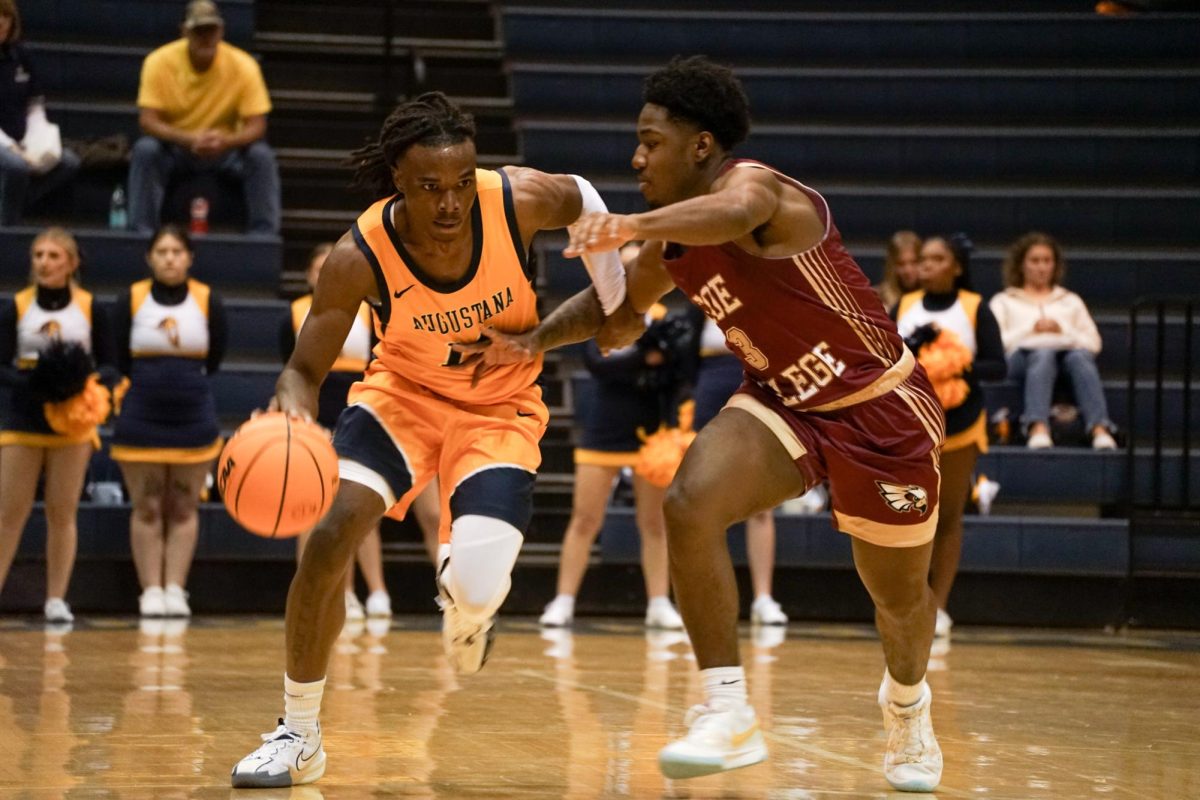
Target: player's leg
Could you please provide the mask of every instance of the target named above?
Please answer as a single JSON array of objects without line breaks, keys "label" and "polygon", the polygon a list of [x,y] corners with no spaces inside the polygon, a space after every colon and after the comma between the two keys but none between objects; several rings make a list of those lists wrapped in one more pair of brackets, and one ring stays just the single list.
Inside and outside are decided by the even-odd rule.
[{"label": "player's leg", "polygon": [[73,617],[64,600],[75,562],[77,549],[77,518],[78,506],[93,448],[90,442],[51,448],[46,452],[44,495],[47,530],[46,558],[47,562],[46,618],[51,621],[70,621]]},{"label": "player's leg", "polygon": [[749,706],[737,638],[738,593],[725,533],[730,525],[803,492],[817,475],[803,476],[795,461],[806,452],[780,419],[767,423],[771,411],[762,410],[763,417],[739,408],[725,408],[694,440],[667,494],[665,508],[672,581],[702,675],[706,703],[689,712],[689,734],[660,751],[660,767],[668,778],[686,778],[746,766],[766,759],[766,750],[753,709]]},{"label": "player's leg", "polygon": [[461,674],[474,674],[486,663],[494,637],[494,617],[511,589],[511,576],[532,512],[532,492],[536,474],[529,470],[502,464],[473,471],[453,487],[450,503],[451,514],[449,556],[440,566],[438,579],[443,609],[443,644],[452,666]]},{"label": "player's leg", "polygon": [[[574,604],[587,568],[592,545],[603,523],[618,467],[578,462],[575,466],[575,480],[571,514],[561,547],[556,596],[546,607],[539,621],[543,625],[553,627],[569,626],[573,620]],[[665,589],[666,578],[664,557],[662,581]]]},{"label": "player's leg", "polygon": [[665,518],[663,510],[667,489],[655,485],[635,473],[633,485],[635,500],[635,511],[641,546],[641,563],[647,597],[647,608],[644,621],[647,627],[668,630],[683,630],[683,621],[669,598],[669,567]]},{"label": "player's leg", "polygon": [[[400,502],[405,508],[415,494],[410,462],[420,471],[427,458],[415,440],[407,456],[399,451],[395,429],[385,428],[371,409],[357,404],[341,414],[333,442],[339,457],[340,485],[331,509],[313,529],[289,589],[286,617],[286,673],[284,679],[285,714],[281,726],[264,737],[265,743],[235,766],[231,778],[234,787],[275,787],[314,782],[325,772],[325,757],[318,718],[329,659],[345,620],[344,581],[361,541],[378,522],[386,510]],[[402,409],[391,408],[392,416],[402,417]]]}]

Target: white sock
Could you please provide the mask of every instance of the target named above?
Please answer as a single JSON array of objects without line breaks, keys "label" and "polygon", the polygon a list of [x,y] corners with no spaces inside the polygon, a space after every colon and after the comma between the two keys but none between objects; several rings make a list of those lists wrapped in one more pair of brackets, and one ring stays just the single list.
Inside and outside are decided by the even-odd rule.
[{"label": "white sock", "polygon": [[909,685],[901,684],[892,677],[889,671],[885,671],[884,687],[884,696],[890,703],[903,707],[911,706],[920,701],[924,693],[926,683],[924,677],[915,685]]},{"label": "white sock", "polygon": [[720,667],[701,670],[706,705],[727,707],[744,705],[748,702],[744,669],[740,666]]},{"label": "white sock", "polygon": [[285,673],[285,714],[284,723],[288,730],[300,733],[315,732],[326,679],[305,683],[293,681]]},{"label": "white sock", "polygon": [[648,609],[653,609],[660,606],[672,607],[669,597],[664,595],[648,598]]},{"label": "white sock", "polygon": [[567,594],[557,594],[551,604],[557,607],[563,607],[569,612],[573,612],[575,601],[575,596]]}]

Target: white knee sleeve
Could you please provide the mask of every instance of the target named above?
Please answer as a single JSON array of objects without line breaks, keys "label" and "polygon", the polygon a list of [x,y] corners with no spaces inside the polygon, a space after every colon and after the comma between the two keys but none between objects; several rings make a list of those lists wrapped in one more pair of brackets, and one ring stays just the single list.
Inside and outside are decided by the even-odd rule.
[{"label": "white knee sleeve", "polygon": [[499,519],[478,515],[465,515],[454,520],[451,530],[450,561],[442,575],[442,582],[461,612],[472,617],[486,619],[494,615],[506,597],[511,587],[510,576],[523,541],[522,533],[513,526]]}]

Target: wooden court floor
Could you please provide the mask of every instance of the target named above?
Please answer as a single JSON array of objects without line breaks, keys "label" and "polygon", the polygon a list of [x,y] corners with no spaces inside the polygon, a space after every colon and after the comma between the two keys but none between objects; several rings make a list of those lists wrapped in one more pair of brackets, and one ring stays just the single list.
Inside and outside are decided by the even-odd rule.
[{"label": "wooden court floor", "polygon": [[[767,734],[772,757],[766,764],[707,778],[671,783],[656,770],[656,751],[681,730],[683,712],[699,698],[694,664],[681,634],[647,634],[635,623],[594,621],[576,632],[545,638],[529,620],[503,620],[491,662],[479,676],[459,680],[443,662],[434,616],[345,630],[332,663],[322,716],[330,767],[319,784],[287,790],[231,790],[227,776],[234,762],[255,747],[281,711],[282,625],[279,619],[223,618],[148,624],[122,618],[81,620],[67,632],[17,618],[0,618],[0,799],[43,800],[62,798],[288,798],[302,800],[365,798],[747,798],[801,800],[929,796],[889,792],[879,767],[884,738],[874,696],[882,671],[881,654],[868,627],[796,625],[767,637],[744,630],[743,651],[754,701]],[[1200,797],[1200,634],[1116,634],[956,629],[952,647],[931,661],[935,725],[947,763],[940,798],[1129,798],[1175,800]]]}]

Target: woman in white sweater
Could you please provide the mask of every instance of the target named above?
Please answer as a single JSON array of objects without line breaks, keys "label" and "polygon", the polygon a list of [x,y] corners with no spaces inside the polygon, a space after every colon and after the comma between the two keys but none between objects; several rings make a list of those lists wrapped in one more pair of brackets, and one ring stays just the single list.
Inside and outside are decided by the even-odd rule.
[{"label": "woman in white sweater", "polygon": [[1034,232],[1023,236],[1011,246],[1003,266],[1006,289],[992,298],[989,305],[999,325],[1009,368],[1009,378],[1024,382],[1024,410],[1022,421],[1027,430],[1028,446],[1034,450],[1053,446],[1048,423],[1054,386],[1060,371],[1067,373],[1073,387],[1076,403],[1091,435],[1093,448],[1100,450],[1114,449],[1116,445],[1111,434],[1112,426],[1095,358],[1102,348],[1099,332],[1083,300],[1076,294],[1060,286],[1066,268],[1058,244],[1050,235]]}]

